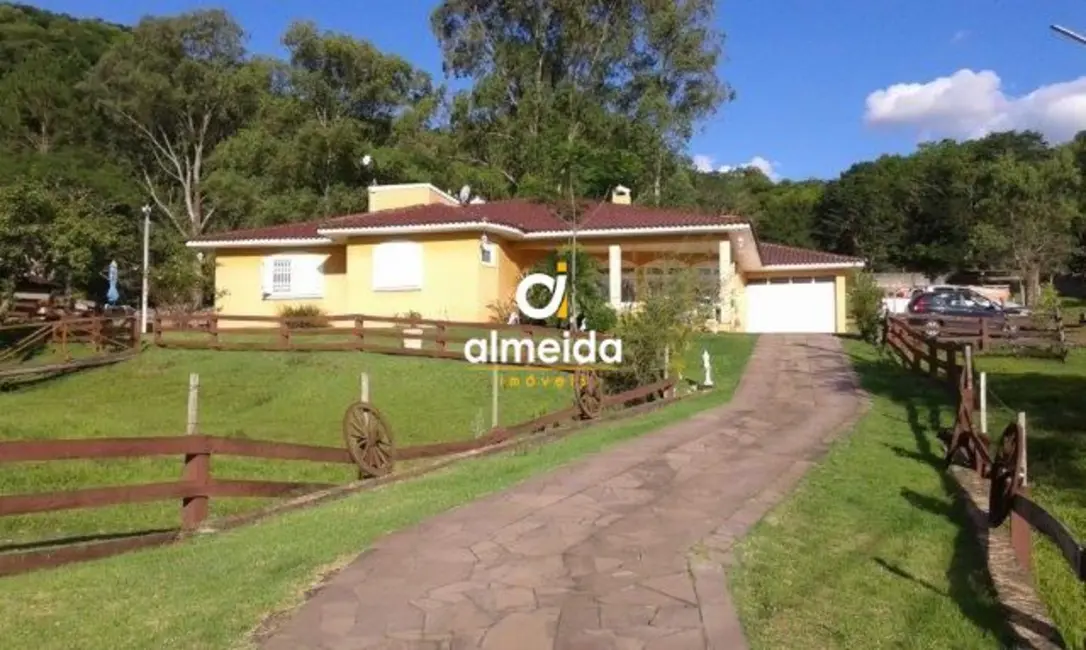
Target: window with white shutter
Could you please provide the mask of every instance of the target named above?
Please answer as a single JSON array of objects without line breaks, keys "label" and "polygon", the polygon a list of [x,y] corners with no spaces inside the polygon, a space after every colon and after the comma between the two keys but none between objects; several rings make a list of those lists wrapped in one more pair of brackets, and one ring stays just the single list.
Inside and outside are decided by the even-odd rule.
[{"label": "window with white shutter", "polygon": [[324,292],[324,278],[323,265],[327,255],[287,254],[279,254],[265,258],[263,265],[263,275],[262,283],[264,298],[271,299],[321,298]]},{"label": "window with white shutter", "polygon": [[373,250],[373,291],[404,291],[421,290],[423,282],[423,245],[413,242],[387,242],[375,246]]}]

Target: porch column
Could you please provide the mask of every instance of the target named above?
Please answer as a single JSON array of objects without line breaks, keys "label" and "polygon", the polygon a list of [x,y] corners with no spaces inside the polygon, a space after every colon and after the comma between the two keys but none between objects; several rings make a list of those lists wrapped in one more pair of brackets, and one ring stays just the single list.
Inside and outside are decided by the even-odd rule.
[{"label": "porch column", "polygon": [[734,267],[731,254],[731,241],[727,237],[718,242],[718,267],[719,289],[718,301],[720,308],[720,324],[732,325],[734,321],[730,301],[732,280],[734,273]]},{"label": "porch column", "polygon": [[611,305],[616,309],[620,307],[622,300],[622,264],[621,247],[618,245],[610,245],[608,249],[609,300]]}]

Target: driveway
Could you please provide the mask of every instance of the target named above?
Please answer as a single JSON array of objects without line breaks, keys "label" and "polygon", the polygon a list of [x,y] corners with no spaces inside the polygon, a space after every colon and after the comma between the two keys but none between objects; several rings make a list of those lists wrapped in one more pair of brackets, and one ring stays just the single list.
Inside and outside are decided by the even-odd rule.
[{"label": "driveway", "polygon": [[435,517],[416,527],[386,536],[327,583],[262,645],[269,650],[393,648],[529,650],[626,649],[630,650],[742,649],[747,647],[726,586],[725,566],[731,561],[730,547],[788,491],[829,445],[862,411],[864,400],[838,341],[830,336],[762,335],[732,402]]}]

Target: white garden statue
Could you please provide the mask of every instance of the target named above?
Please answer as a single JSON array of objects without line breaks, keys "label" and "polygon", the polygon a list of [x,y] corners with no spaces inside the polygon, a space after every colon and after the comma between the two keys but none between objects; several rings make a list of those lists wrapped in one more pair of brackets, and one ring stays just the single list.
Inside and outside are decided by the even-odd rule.
[{"label": "white garden statue", "polygon": [[705,386],[713,386],[710,356],[707,350],[703,350],[702,359],[705,376],[703,384]]}]

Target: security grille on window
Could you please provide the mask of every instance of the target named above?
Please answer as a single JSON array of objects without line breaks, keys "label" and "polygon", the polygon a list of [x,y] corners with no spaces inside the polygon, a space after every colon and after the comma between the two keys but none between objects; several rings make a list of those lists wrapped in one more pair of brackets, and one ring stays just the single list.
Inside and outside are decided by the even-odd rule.
[{"label": "security grille on window", "polygon": [[328,256],[305,254],[280,254],[264,258],[262,272],[262,291],[264,298],[272,299],[321,298],[324,292],[324,272],[323,265]]},{"label": "security grille on window", "polygon": [[273,261],[272,280],[272,294],[288,294],[292,292],[292,260],[288,259],[277,259]]}]

